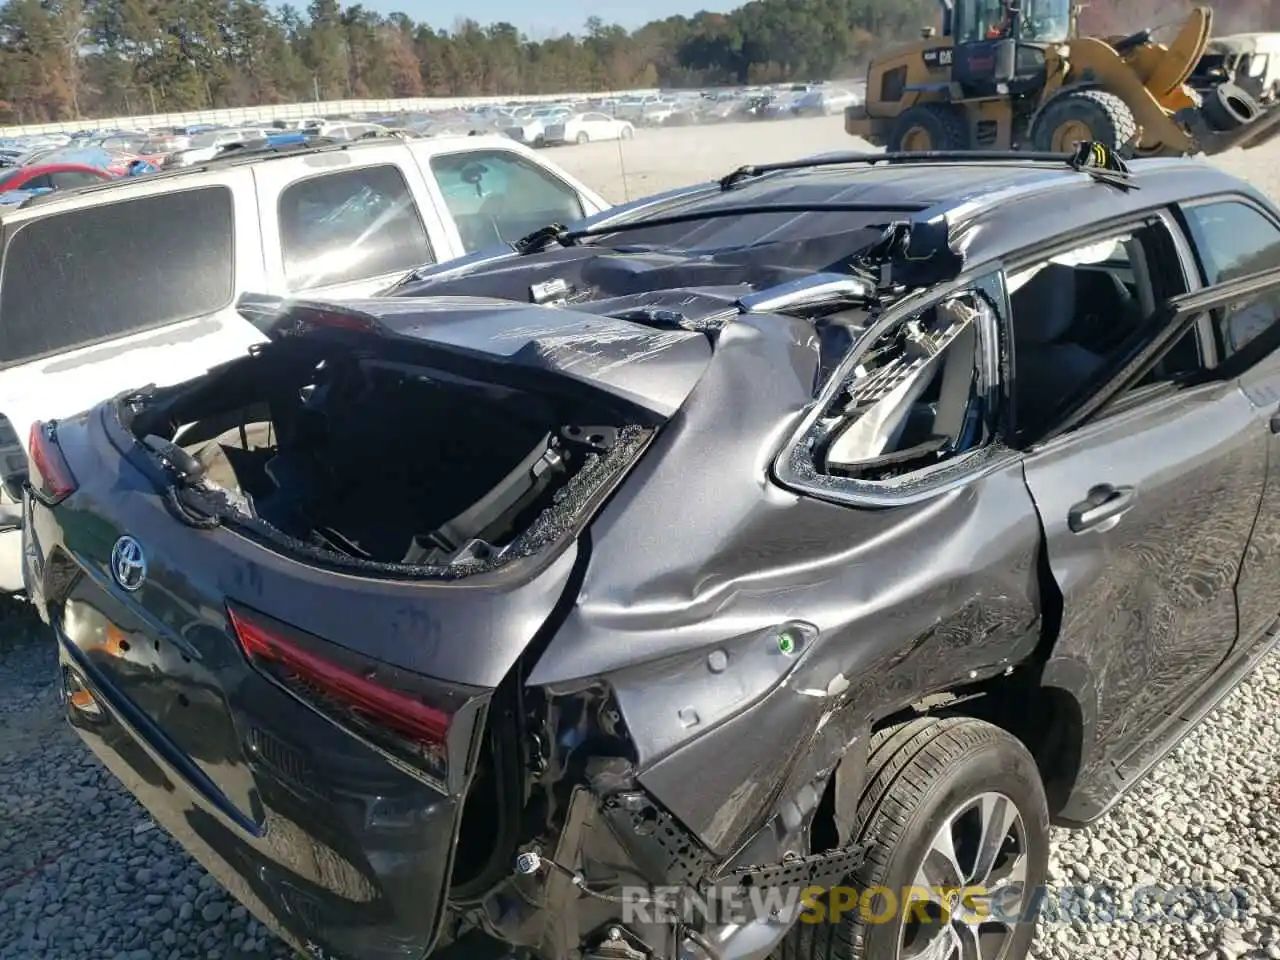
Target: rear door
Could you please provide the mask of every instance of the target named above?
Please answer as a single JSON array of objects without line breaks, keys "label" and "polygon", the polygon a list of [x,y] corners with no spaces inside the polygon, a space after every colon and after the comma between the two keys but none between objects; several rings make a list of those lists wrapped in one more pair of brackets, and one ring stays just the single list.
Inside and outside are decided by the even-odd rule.
[{"label": "rear door", "polygon": [[[1235,381],[1205,377],[1214,359],[1201,327],[1175,328],[1165,303],[1194,281],[1182,236],[1163,219],[1154,219],[1063,252],[1043,269],[1057,269],[1057,288],[1033,305],[1025,270],[1014,271],[1010,279],[1015,351],[1015,396],[1021,423],[1037,413],[1033,405],[1058,403],[1047,439],[1030,438],[1024,474],[1040,515],[1049,565],[1063,598],[1060,629],[1049,667],[1050,675],[1085,677],[1086,723],[1085,770],[1120,759],[1169,716],[1229,655],[1237,634],[1235,587],[1265,482],[1268,441],[1253,404]],[[1063,303],[1065,324],[1038,330],[1048,303]],[[1098,398],[1125,386],[1107,408],[1088,413]],[[1159,365],[1133,383],[1134,370],[1157,359]],[[1034,371],[1034,380],[1018,385],[1018,377]]]},{"label": "rear door", "polygon": [[1221,197],[1184,207],[1182,212],[1195,248],[1201,277],[1207,288],[1196,305],[1205,311],[1224,375],[1237,376],[1244,394],[1253,405],[1260,433],[1266,435],[1269,467],[1262,503],[1238,582],[1241,653],[1264,641],[1280,613],[1280,283],[1264,275],[1280,268],[1280,226],[1273,211],[1245,197]]},{"label": "rear door", "polygon": [[429,197],[423,177],[404,144],[396,143],[282,157],[253,166],[262,221],[267,274],[274,291],[328,297],[359,297],[372,295],[416,267],[452,258],[458,253]]}]

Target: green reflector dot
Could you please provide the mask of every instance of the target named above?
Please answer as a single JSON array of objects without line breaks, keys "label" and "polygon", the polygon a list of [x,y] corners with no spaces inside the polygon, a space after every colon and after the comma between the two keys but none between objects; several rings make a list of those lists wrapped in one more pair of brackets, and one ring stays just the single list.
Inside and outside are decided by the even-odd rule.
[{"label": "green reflector dot", "polygon": [[794,635],[788,631],[784,631],[778,635],[778,650],[785,655],[790,655],[794,653],[797,645]]}]

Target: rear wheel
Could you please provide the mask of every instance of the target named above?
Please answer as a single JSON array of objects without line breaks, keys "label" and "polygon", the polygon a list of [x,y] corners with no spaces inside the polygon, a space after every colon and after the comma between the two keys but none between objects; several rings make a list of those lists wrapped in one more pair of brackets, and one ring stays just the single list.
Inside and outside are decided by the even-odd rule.
[{"label": "rear wheel", "polygon": [[[848,881],[858,896],[858,905],[818,923],[798,922],[773,957],[777,960],[799,957],[826,960],[962,960],[1025,960],[1035,933],[1036,889],[1044,883],[1048,865],[1049,827],[1045,795],[1035,761],[1021,742],[997,726],[967,718],[921,718],[880,731],[871,740],[866,784],[857,805],[858,840],[871,844],[867,860]],[[853,895],[828,901],[849,903]]]},{"label": "rear wheel", "polygon": [[1116,95],[1098,90],[1074,90],[1057,96],[1047,103],[1035,121],[1030,135],[1035,149],[1042,152],[1071,153],[1079,142],[1098,141],[1118,153],[1128,146],[1137,132],[1137,124],[1132,111],[1126,103]]},{"label": "rear wheel", "polygon": [[624,140],[631,140],[633,137],[633,130],[631,126],[626,126],[621,129],[620,138]]},{"label": "rear wheel", "polygon": [[963,113],[955,107],[943,104],[927,104],[909,108],[899,116],[890,133],[887,146],[888,152],[918,152],[968,150],[969,146],[969,134],[967,121]]}]

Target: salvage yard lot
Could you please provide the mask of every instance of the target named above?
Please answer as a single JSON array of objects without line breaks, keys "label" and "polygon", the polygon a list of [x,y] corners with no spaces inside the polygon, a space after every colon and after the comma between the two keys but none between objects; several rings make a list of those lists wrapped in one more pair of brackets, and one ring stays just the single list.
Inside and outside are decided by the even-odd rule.
[{"label": "salvage yard lot", "polygon": [[[286,950],[221,891],[89,756],[58,717],[52,643],[39,627],[19,618],[0,622],[0,960],[232,958],[289,955]],[[1035,956],[1129,960],[1280,957],[1280,691],[1280,657],[1273,656],[1116,810],[1090,831],[1055,836],[1052,883],[1097,904],[1106,903],[1108,887],[1236,888],[1246,893],[1244,917],[1227,923],[1203,914],[1186,923],[1045,922]],[[557,148],[550,157],[616,202],[726,173],[741,164],[859,147],[842,133],[838,118],[642,131],[633,141]],[[1280,196],[1280,147],[1217,162]]]}]

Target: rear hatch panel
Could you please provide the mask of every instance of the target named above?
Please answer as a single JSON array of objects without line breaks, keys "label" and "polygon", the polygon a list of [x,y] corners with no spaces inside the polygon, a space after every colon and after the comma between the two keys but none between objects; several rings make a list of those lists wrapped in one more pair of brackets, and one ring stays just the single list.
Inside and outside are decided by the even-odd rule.
[{"label": "rear hatch panel", "polygon": [[[521,653],[553,614],[575,565],[576,543],[461,585],[372,579],[321,570],[277,554],[223,527],[197,530],[176,520],[144,475],[120,456],[115,443],[132,442],[109,405],[60,426],[57,437],[81,489],[53,509],[29,502],[28,573],[37,601],[59,637],[68,717],[90,746],[163,825],[261,919],[289,932],[299,947],[321,957],[419,957],[434,943],[440,930],[464,794],[477,765],[478,745],[490,696]],[[406,763],[326,708],[324,700],[251,662],[227,612],[230,606],[333,664],[398,684],[451,713],[444,767]],[[126,535],[145,552],[146,578],[131,591],[112,575],[113,547]]]}]

